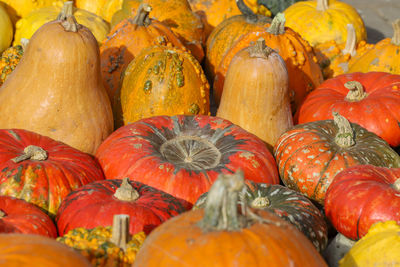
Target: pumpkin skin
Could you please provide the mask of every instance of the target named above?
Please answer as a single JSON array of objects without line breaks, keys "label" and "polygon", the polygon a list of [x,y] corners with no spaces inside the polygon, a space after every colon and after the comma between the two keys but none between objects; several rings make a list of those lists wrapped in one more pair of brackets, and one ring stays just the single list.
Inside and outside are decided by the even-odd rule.
[{"label": "pumpkin skin", "polygon": [[0,233],[13,233],[36,234],[46,236],[52,238],[57,238],[57,229],[50,217],[34,205],[23,200],[22,200],[7,196],[0,196]]},{"label": "pumpkin skin", "polygon": [[43,7],[52,6],[56,6],[61,4],[65,1],[61,0],[44,0],[40,1],[24,0],[2,0],[6,5],[6,9],[12,18],[13,23],[14,23],[18,20],[16,19],[27,16],[32,10],[35,10]]},{"label": "pumpkin skin", "polygon": [[390,168],[378,167],[371,165],[359,165],[347,169],[337,174],[326,194],[325,205],[325,213],[335,228],[345,236],[353,240],[357,240],[363,237],[367,233],[369,228],[376,222],[393,220],[400,223],[400,213],[399,215],[400,203],[399,195],[400,187],[400,182],[399,178],[400,172],[400,168]]},{"label": "pumpkin skin", "polygon": [[246,179],[267,183],[275,184],[280,183],[275,162],[272,155],[260,139],[228,121],[220,118],[202,115],[192,116],[178,115],[180,116],[158,116],[144,119],[120,128],[104,141],[95,154],[103,169],[107,179],[122,179],[127,176],[132,180],[140,182],[156,188],[193,204],[202,193],[208,191],[218,174],[233,172],[240,168],[244,171]]},{"label": "pumpkin skin", "polygon": [[10,18],[5,8],[0,3],[0,37],[1,35],[0,42],[0,53],[1,53],[8,48],[11,44],[13,38],[14,32],[13,26]]},{"label": "pumpkin skin", "polygon": [[400,157],[386,142],[373,133],[354,123],[350,123],[343,117],[339,115],[334,115],[334,120],[324,120],[311,122],[297,125],[292,128],[281,136],[274,148],[274,153],[278,166],[281,179],[286,186],[301,193],[323,205],[326,191],[334,178],[339,172],[352,166],[360,164],[371,164],[376,166],[389,167],[396,167],[400,166]]},{"label": "pumpkin skin", "polygon": [[[104,179],[102,171],[97,162],[89,155],[81,152],[67,145],[44,136],[24,130],[16,129],[1,129],[0,132],[0,194],[4,196],[10,196],[25,200],[36,205],[49,213],[49,215],[54,216],[61,202],[65,196],[74,189],[93,181]],[[35,157],[17,162],[11,160],[22,155],[26,155],[24,149],[30,145],[42,148],[46,153],[39,158]]]},{"label": "pumpkin skin", "polygon": [[284,62],[281,56],[272,49],[266,46],[264,39],[259,38],[255,45],[245,48],[239,51],[232,60],[226,78],[221,102],[217,112],[217,116],[228,120],[248,131],[256,135],[266,143],[271,151],[277,140],[281,134],[293,126],[292,115],[290,107],[290,100],[288,84],[288,73]]},{"label": "pumpkin skin", "polygon": [[114,96],[120,85],[122,75],[128,65],[138,54],[144,48],[159,44],[168,44],[185,50],[184,46],[170,29],[159,21],[148,18],[151,14],[151,7],[144,3],[143,6],[139,7],[138,12],[134,18],[129,18],[125,19],[115,26],[107,37],[102,43],[100,47],[101,65],[103,84],[106,89],[111,101],[113,101]]},{"label": "pumpkin skin", "polygon": [[0,261],[5,266],[35,266],[58,267],[63,266],[86,267],[91,267],[92,265],[84,257],[67,246],[60,243],[53,239],[39,235],[27,234],[0,234]]},{"label": "pumpkin skin", "polygon": [[179,114],[190,115],[195,115],[199,114],[206,115],[210,114],[209,91],[209,85],[200,65],[196,59],[188,52],[169,46],[156,45],[142,50],[129,64],[125,71],[120,91],[115,98],[114,107],[114,115],[117,127],[128,124],[147,117],[162,115],[175,115]]},{"label": "pumpkin skin", "polygon": [[[112,225],[114,215],[123,213],[130,216],[131,220],[129,231],[131,235],[143,231],[147,234],[157,226],[171,217],[180,214],[191,207],[185,207],[185,205],[170,195],[156,189],[137,182],[130,181],[129,184],[121,188],[122,180],[117,179],[94,182],[81,187],[68,195],[63,201],[58,211],[56,219],[58,231],[61,236],[73,229],[78,227],[89,229],[99,226],[107,226]],[[129,194],[127,197],[120,194]]]},{"label": "pumpkin skin", "polygon": [[23,49],[24,50],[22,45],[16,45],[18,46],[13,46],[6,49],[2,54],[0,60],[0,85],[2,85],[6,79],[16,67],[22,57],[23,53]]},{"label": "pumpkin skin", "polygon": [[332,111],[338,112],[354,123],[356,123],[379,136],[394,147],[400,145],[400,128],[399,124],[400,118],[400,75],[394,75],[383,72],[371,72],[369,73],[351,73],[335,77],[326,81],[322,84],[314,91],[309,94],[300,109],[298,115],[298,123],[305,123],[320,120],[332,119]]},{"label": "pumpkin skin", "polygon": [[[13,72],[2,86],[0,93],[0,111],[2,115],[0,122],[0,129],[17,128],[30,130],[63,142],[86,153],[94,153],[98,146],[113,130],[113,121],[111,105],[101,80],[99,51],[96,39],[88,28],[76,23],[73,15],[44,25],[32,36],[21,60]],[[65,29],[71,26],[71,31]]]},{"label": "pumpkin skin", "polygon": [[75,4],[79,9],[83,9],[95,14],[101,17],[108,22],[111,22],[112,17],[115,12],[120,9],[121,9],[123,0],[94,0],[96,1],[90,0],[75,0]]},{"label": "pumpkin skin", "polygon": [[238,39],[225,54],[216,70],[216,74],[213,86],[215,102],[219,103],[223,90],[226,74],[232,60],[238,51],[254,43],[260,38],[265,39],[265,43],[271,48],[277,51],[284,61],[285,61],[289,77],[289,85],[291,107],[293,114],[304,100],[307,94],[323,82],[323,75],[319,66],[314,52],[312,48],[300,35],[289,28],[285,27],[285,19],[283,14],[279,14],[274,19],[269,27],[261,30],[251,31]]},{"label": "pumpkin skin", "polygon": [[333,0],[316,0],[312,1],[303,1],[293,4],[284,11],[287,21],[285,25],[297,32],[313,46],[333,40],[338,44],[345,43],[347,34],[346,24],[353,24],[356,32],[356,37],[357,43],[362,40],[366,40],[366,31],[363,20],[354,7],[344,2]]}]

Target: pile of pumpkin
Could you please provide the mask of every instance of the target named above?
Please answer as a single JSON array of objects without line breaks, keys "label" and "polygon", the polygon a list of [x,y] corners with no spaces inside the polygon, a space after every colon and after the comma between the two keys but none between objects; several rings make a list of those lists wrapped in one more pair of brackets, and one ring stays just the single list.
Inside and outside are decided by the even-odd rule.
[{"label": "pile of pumpkin", "polygon": [[[336,0],[297,1],[293,0],[86,0],[65,1],[61,0],[1,0],[0,5],[0,115],[0,262],[10,266],[233,266],[315,266],[374,266],[400,263],[400,156],[395,150],[400,144],[400,20],[393,22],[394,36],[373,44],[366,43],[366,31],[361,17],[352,6]],[[351,244],[346,255],[331,250],[333,242],[341,237]]]}]

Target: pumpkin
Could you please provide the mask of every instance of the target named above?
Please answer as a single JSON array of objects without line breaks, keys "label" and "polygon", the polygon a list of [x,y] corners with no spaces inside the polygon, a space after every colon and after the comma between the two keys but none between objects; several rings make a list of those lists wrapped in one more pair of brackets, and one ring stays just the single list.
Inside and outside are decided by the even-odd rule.
[{"label": "pumpkin", "polygon": [[80,9],[84,9],[101,17],[108,22],[111,22],[112,17],[115,12],[120,9],[121,9],[123,0],[75,0],[75,5]]},{"label": "pumpkin", "polygon": [[400,145],[400,75],[394,75],[383,72],[371,72],[369,73],[351,73],[335,77],[326,81],[322,84],[314,91],[309,94],[300,109],[298,115],[298,123],[304,123],[332,118],[332,111],[338,112],[354,123],[356,123],[379,136],[392,146],[395,147]]},{"label": "pumpkin", "polygon": [[237,0],[236,2],[238,8],[242,14],[230,17],[231,18],[226,19],[215,27],[208,37],[205,50],[206,50],[206,54],[204,64],[204,69],[209,81],[213,81],[216,74],[216,70],[226,52],[227,52],[235,41],[248,32],[260,29],[272,20],[268,17],[256,14],[248,7],[247,7],[243,0]]},{"label": "pumpkin", "polygon": [[150,14],[152,9],[150,5],[146,4],[142,4],[139,8],[135,18],[128,18],[122,21],[113,28],[109,35],[105,38],[100,47],[101,65],[103,83],[111,100],[113,101],[114,96],[119,87],[122,74],[128,65],[139,53],[144,48],[159,44],[168,44],[185,50],[184,46],[170,29],[162,23],[154,19],[150,19]]},{"label": "pumpkin", "polygon": [[2,85],[6,79],[12,72],[18,64],[20,60],[22,57],[24,49],[24,45],[18,45],[7,48],[1,55],[0,60],[0,85]]},{"label": "pumpkin", "polygon": [[131,266],[135,259],[135,257],[141,246],[146,236],[142,231],[131,236],[129,233],[129,216],[124,214],[125,215],[115,215],[113,221],[112,226],[99,226],[92,229],[88,229],[81,227],[71,230],[64,236],[57,238],[59,242],[67,245],[73,248],[88,259],[92,265],[97,267],[108,266],[126,267]]},{"label": "pumpkin", "polygon": [[122,8],[113,15],[111,26],[115,25],[124,19],[136,13],[141,3],[148,3],[152,8],[152,17],[155,17],[159,21],[163,23],[167,26],[178,36],[181,41],[191,52],[196,59],[200,62],[203,60],[204,52],[202,47],[204,40],[204,27],[199,16],[196,15],[191,9],[187,0],[123,0]]},{"label": "pumpkin", "polygon": [[63,142],[84,152],[94,153],[98,146],[113,130],[113,122],[111,105],[101,81],[99,52],[97,43],[95,38],[89,29],[77,23],[73,16],[68,16],[44,25],[32,36],[21,60],[11,75],[2,86],[0,93],[0,129],[20,128],[36,132]]},{"label": "pumpkin", "polygon": [[39,1],[35,0],[36,1],[28,0],[2,0],[2,1],[5,5],[7,11],[10,15],[12,19],[12,22],[15,23],[18,19],[22,17],[26,17],[31,11],[44,7],[51,6],[56,6],[61,4],[66,0],[43,0]]},{"label": "pumpkin", "polygon": [[302,1],[294,4],[287,8],[284,12],[287,21],[285,25],[297,32],[313,46],[333,40],[339,44],[345,43],[347,34],[347,24],[353,24],[356,34],[357,43],[363,40],[366,40],[366,29],[363,20],[354,7],[344,2],[336,0],[315,0],[311,1]]},{"label": "pumpkin", "polygon": [[389,167],[396,167],[400,166],[400,157],[386,142],[373,133],[354,123],[349,122],[346,118],[335,112],[333,115],[334,120],[323,120],[299,124],[283,134],[277,142],[274,148],[274,153],[278,166],[280,176],[284,184],[290,188],[297,191],[318,202],[323,205],[326,191],[334,178],[339,172],[352,166],[360,164],[371,164],[376,166]]},{"label": "pumpkin", "polygon": [[325,213],[336,229],[345,236],[353,240],[357,240],[363,237],[375,222],[393,220],[400,223],[400,213],[399,215],[400,203],[399,195],[400,189],[400,168],[387,168],[370,165],[359,165],[347,169],[337,174],[326,194],[325,205]]},{"label": "pumpkin", "polygon": [[137,182],[129,181],[127,177],[122,180],[106,180],[94,182],[81,187],[68,195],[63,201],[60,207],[56,218],[57,226],[60,235],[64,235],[71,230],[78,227],[89,229],[99,226],[107,226],[112,224],[114,215],[122,212],[130,216],[131,220],[129,228],[130,235],[143,231],[147,234],[157,226],[166,220],[183,212],[190,208],[170,195],[156,189]]},{"label": "pumpkin", "polygon": [[207,192],[219,173],[230,173],[242,168],[246,178],[254,181],[275,184],[280,183],[275,162],[271,153],[260,139],[228,121],[217,117],[201,115],[193,116],[177,115],[179,116],[159,116],[143,119],[118,129],[105,140],[96,152],[96,156],[103,169],[107,179],[121,179],[128,177],[134,181],[138,181],[166,192],[178,198],[193,204],[201,194]]},{"label": "pumpkin", "polygon": [[53,217],[65,196],[74,189],[92,181],[105,179],[99,165],[91,156],[81,152],[65,144],[56,141],[48,137],[24,130],[18,129],[0,129],[0,195],[6,196],[10,196],[25,200],[34,204],[46,211]]},{"label": "pumpkin", "polygon": [[290,98],[292,112],[294,113],[300,105],[308,93],[318,86],[323,80],[323,76],[312,48],[307,42],[302,39],[300,35],[289,28],[285,27],[285,16],[281,13],[276,16],[269,27],[261,30],[251,31],[239,38],[225,54],[216,70],[216,74],[213,86],[215,102],[219,103],[222,93],[226,74],[232,60],[238,51],[256,42],[260,38],[264,38],[267,45],[278,52],[285,61],[289,77]]},{"label": "pumpkin", "polygon": [[277,140],[281,134],[293,126],[292,115],[290,107],[290,100],[288,84],[288,74],[285,63],[280,55],[265,45],[265,40],[261,38],[255,44],[239,51],[232,60],[228,70],[220,105],[217,112],[217,116],[228,120],[259,137],[267,144],[271,151]]},{"label": "pumpkin", "polygon": [[323,259],[308,239],[292,225],[270,212],[252,208],[243,199],[241,205],[242,211],[238,210],[239,193],[244,187],[243,172],[237,172],[232,175],[220,175],[210,189],[204,209],[193,210],[172,218],[158,227],[147,237],[137,255],[133,266],[161,267],[172,266],[180,267],[187,266],[258,266],[262,263],[268,263],[268,266],[327,266]]},{"label": "pumpkin", "polygon": [[[309,199],[297,192],[281,185],[276,185],[261,183],[257,183],[247,180],[245,182],[245,190],[243,193],[243,198],[252,208],[256,208],[268,211],[276,215],[295,226],[299,230],[311,241],[318,251],[323,251],[327,244],[328,240],[328,229],[324,217],[318,209]],[[208,193],[204,193],[197,200],[193,208],[194,209],[204,208],[207,199]]]},{"label": "pumpkin", "polygon": [[400,46],[400,19],[398,19],[392,23],[394,32],[393,38],[386,38],[382,40],[375,44],[374,48],[369,50],[356,60],[351,63],[349,67],[349,72],[371,72],[375,71],[382,72],[386,72],[394,74],[400,74],[400,66],[399,62],[400,58],[399,54]]},{"label": "pumpkin", "polygon": [[396,266],[400,261],[400,244],[399,240],[400,230],[400,225],[393,221],[385,221],[387,222],[382,222],[372,225],[365,236],[357,242],[353,246],[343,259],[339,260],[340,267],[363,266]]},{"label": "pumpkin", "polygon": [[45,236],[53,238],[57,238],[57,231],[56,227],[50,217],[34,205],[23,200],[22,200],[7,196],[0,196],[0,233],[13,233],[36,234]]},{"label": "pumpkin", "polygon": [[11,44],[13,38],[14,32],[13,26],[10,18],[6,10],[3,6],[4,5],[0,5],[0,37],[1,35],[0,42],[0,53],[1,53],[8,48]]},{"label": "pumpkin", "polygon": [[15,45],[20,44],[22,38],[30,39],[32,36],[40,27],[48,22],[55,20],[60,13],[64,13],[64,16],[69,15],[74,15],[78,23],[83,25],[87,27],[93,34],[98,42],[99,44],[104,39],[109,32],[110,28],[109,24],[98,16],[83,9],[73,8],[73,1],[68,1],[64,3],[64,6],[53,6],[45,7],[35,10],[31,12],[26,16],[22,18],[16,23],[16,27],[15,36],[13,44]]},{"label": "pumpkin", "polygon": [[196,59],[188,52],[174,47],[163,45],[156,45],[144,49],[130,62],[125,71],[122,81],[122,85],[114,100],[114,116],[116,123],[116,127],[134,122],[147,117],[162,115],[195,115],[200,114],[207,115],[210,113],[209,92],[209,85],[200,65]]}]

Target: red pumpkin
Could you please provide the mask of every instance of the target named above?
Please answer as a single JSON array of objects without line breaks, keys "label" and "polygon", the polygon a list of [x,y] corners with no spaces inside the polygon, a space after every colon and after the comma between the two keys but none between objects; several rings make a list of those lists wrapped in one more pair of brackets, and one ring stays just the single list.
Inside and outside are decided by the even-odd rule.
[{"label": "red pumpkin", "polygon": [[52,139],[26,130],[14,129],[9,130],[5,129],[0,129],[0,195],[5,195],[23,199],[36,205],[49,213],[49,215],[54,216],[62,200],[68,193],[77,188],[92,181],[105,179],[100,167],[93,157],[58,141]]},{"label": "red pumpkin", "polygon": [[17,199],[12,197],[4,196],[0,196],[0,233],[14,233],[33,234],[37,234],[53,238],[57,238],[57,230],[53,222],[50,217],[34,205],[23,200]]},{"label": "red pumpkin", "polygon": [[300,109],[298,115],[298,123],[305,123],[314,121],[332,119],[332,111],[336,111],[352,122],[356,123],[381,137],[392,146],[400,146],[400,75],[395,75],[383,72],[371,72],[369,73],[353,73],[341,75],[331,79],[327,80],[307,96]]},{"label": "red pumpkin", "polygon": [[393,220],[400,223],[400,168],[388,168],[378,167],[371,165],[359,165],[347,169],[339,173],[334,179],[326,194],[325,205],[325,211],[328,218],[336,229],[341,233],[350,239],[357,240],[364,236],[375,222]]},{"label": "red pumpkin", "polygon": [[187,201],[193,204],[202,193],[207,192],[219,173],[230,173],[242,168],[246,179],[275,184],[279,182],[276,164],[272,155],[261,139],[226,120],[216,117],[202,115],[190,116],[180,115],[178,116],[158,116],[143,119],[119,128],[104,141],[95,154],[98,159],[105,173],[107,179],[120,179],[127,177],[164,191],[176,197]]},{"label": "red pumpkin", "polygon": [[60,207],[56,219],[57,225],[60,235],[64,235],[71,230],[80,227],[91,229],[100,226],[109,226],[113,224],[113,217],[117,214],[126,214],[130,216],[130,221],[129,232],[133,235],[139,232],[143,231],[147,234],[151,232],[154,228],[171,217],[175,216],[191,208],[185,207],[184,204],[172,196],[161,191],[138,182],[128,181],[126,177],[124,180],[106,180],[94,182],[86,185],[74,191],[65,198]]}]

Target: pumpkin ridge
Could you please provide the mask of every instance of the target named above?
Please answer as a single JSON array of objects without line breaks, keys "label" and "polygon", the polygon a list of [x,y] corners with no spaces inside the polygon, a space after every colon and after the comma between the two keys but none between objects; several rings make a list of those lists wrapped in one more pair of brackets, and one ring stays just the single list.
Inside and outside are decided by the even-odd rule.
[{"label": "pumpkin ridge", "polygon": [[[320,174],[323,174],[319,176],[321,177],[320,178],[314,188],[314,191],[312,195],[310,196],[315,199],[316,199],[317,195],[318,194],[317,189],[319,189],[319,185],[329,179],[327,178],[329,177],[324,176],[325,172],[330,165],[330,164],[333,160],[337,154],[338,152],[338,150],[335,150],[331,157],[327,162],[326,166],[321,170]],[[323,180],[325,181],[322,181]]]}]

